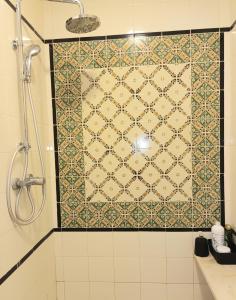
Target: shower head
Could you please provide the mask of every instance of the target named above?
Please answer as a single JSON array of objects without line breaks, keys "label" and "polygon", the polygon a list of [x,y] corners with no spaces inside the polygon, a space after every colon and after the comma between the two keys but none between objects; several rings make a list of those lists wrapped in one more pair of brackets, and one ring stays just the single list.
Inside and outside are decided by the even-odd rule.
[{"label": "shower head", "polygon": [[84,12],[84,8],[83,3],[79,0],[46,0],[48,1],[64,3],[76,4],[79,5],[80,9],[80,15],[78,16],[72,17],[66,21],[66,28],[69,32],[76,33],[87,33],[96,30],[100,25],[100,21],[98,17],[93,15],[86,15]]},{"label": "shower head", "polygon": [[98,17],[93,15],[81,15],[79,16],[73,17],[67,20],[66,23],[66,29],[71,32],[74,33],[86,33],[91,32],[97,29],[100,25],[100,21]]},{"label": "shower head", "polygon": [[29,81],[30,81],[31,75],[31,68],[32,58],[40,53],[41,49],[40,46],[36,45],[31,45],[25,49],[24,56],[24,80]]},{"label": "shower head", "polygon": [[26,48],[25,53],[25,57],[32,57],[38,55],[40,53],[41,49],[39,45],[34,45],[34,44]]}]

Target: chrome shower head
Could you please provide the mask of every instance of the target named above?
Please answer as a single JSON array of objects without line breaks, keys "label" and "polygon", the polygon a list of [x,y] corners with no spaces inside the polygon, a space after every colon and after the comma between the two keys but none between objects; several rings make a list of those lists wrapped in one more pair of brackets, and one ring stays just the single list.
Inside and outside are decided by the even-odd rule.
[{"label": "chrome shower head", "polygon": [[81,15],[79,16],[73,17],[67,20],[66,23],[66,29],[71,32],[74,33],[86,33],[91,32],[97,29],[100,25],[100,21],[98,17],[97,16],[89,15]]},{"label": "chrome shower head", "polygon": [[32,57],[38,55],[40,53],[41,49],[39,45],[33,45],[35,44],[31,45],[25,49],[25,57]]},{"label": "chrome shower head", "polygon": [[66,21],[66,28],[69,32],[76,33],[87,33],[96,30],[100,25],[100,21],[98,17],[93,15],[86,15],[84,12],[84,8],[83,3],[79,0],[48,0],[46,1],[65,3],[75,4],[79,5],[80,9],[80,15],[78,16],[72,17]]},{"label": "chrome shower head", "polygon": [[31,70],[32,58],[37,55],[41,52],[41,50],[40,46],[36,45],[31,45],[25,49],[24,56],[24,80],[29,81],[30,81],[31,75]]}]

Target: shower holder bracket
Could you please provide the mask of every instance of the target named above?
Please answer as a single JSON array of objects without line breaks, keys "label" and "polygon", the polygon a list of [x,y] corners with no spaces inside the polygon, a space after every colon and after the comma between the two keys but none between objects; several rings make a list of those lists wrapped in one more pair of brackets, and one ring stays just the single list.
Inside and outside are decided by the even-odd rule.
[{"label": "shower holder bracket", "polygon": [[[11,43],[13,50],[17,50],[20,45],[20,43],[18,39],[17,38],[13,40],[12,41]],[[22,45],[30,45],[32,43],[31,39],[27,38],[23,38],[22,43]]]},{"label": "shower holder bracket", "polygon": [[16,39],[12,41],[12,46],[13,50],[17,50],[19,45],[18,41]]},{"label": "shower holder bracket", "polygon": [[29,143],[21,142],[20,141],[19,146],[20,150],[18,151],[22,151],[25,150],[23,151],[28,152],[30,150],[31,146]]}]

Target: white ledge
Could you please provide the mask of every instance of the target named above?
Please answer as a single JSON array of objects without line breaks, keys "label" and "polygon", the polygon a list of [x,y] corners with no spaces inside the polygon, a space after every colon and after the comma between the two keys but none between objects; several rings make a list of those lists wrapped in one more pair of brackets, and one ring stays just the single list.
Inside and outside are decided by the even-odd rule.
[{"label": "white ledge", "polygon": [[216,262],[214,258],[210,255],[209,257],[204,258],[195,256],[195,259],[202,273],[205,278],[208,285],[213,295],[216,300],[236,300],[236,265],[221,265]]}]

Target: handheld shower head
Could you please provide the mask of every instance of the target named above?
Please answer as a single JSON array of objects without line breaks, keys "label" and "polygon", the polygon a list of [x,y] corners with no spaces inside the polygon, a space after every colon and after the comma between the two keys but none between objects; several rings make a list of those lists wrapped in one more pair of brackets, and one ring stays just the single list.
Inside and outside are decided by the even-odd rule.
[{"label": "handheld shower head", "polygon": [[38,55],[40,53],[41,49],[39,45],[32,45],[28,47],[27,47],[25,51],[25,55],[26,57],[28,56],[30,57]]},{"label": "handheld shower head", "polygon": [[37,55],[41,52],[41,50],[40,46],[36,45],[32,45],[28,47],[27,47],[24,54],[24,80],[29,81],[30,81],[31,75],[31,70],[32,58]]}]

